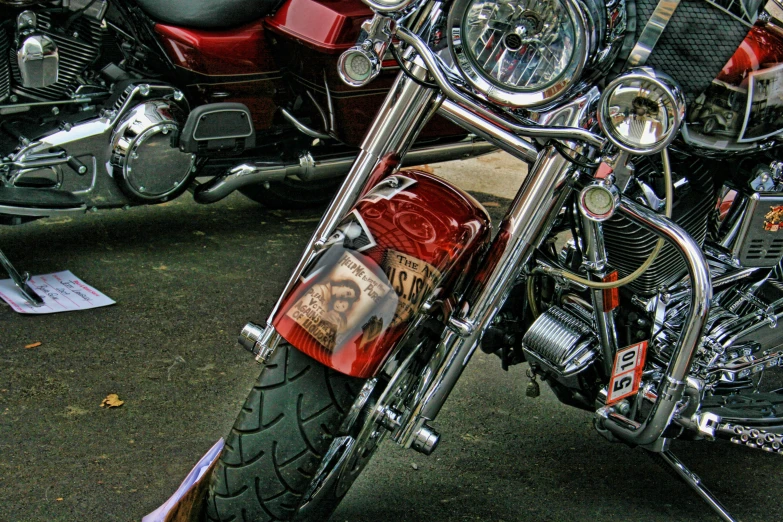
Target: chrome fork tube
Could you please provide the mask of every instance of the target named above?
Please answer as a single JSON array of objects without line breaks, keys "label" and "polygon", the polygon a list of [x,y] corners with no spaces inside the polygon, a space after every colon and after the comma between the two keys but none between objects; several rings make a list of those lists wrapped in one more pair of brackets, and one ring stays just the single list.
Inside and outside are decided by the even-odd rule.
[{"label": "chrome fork tube", "polygon": [[[401,72],[379,110],[365,138],[357,157],[338,192],[322,218],[270,315],[265,328],[255,342],[258,361],[263,362],[277,346],[281,338],[271,325],[273,319],[286,296],[290,293],[308,265],[342,219],[357,201],[368,179],[383,158],[391,154],[399,158],[403,156],[422,127],[433,113],[432,107],[436,91],[422,86]],[[426,78],[426,69],[413,64],[410,71],[420,79]]]},{"label": "chrome fork tube", "polygon": [[[404,445],[410,445],[418,430],[427,421],[435,418],[479,344],[483,333],[491,323],[517,281],[519,274],[549,230],[569,192],[569,180],[573,166],[551,144],[539,152],[524,182],[501,224],[499,233],[494,238],[479,273],[475,274],[462,302],[441,339],[425,375],[427,382],[421,401],[414,406],[412,414],[400,437]],[[461,105],[447,100],[440,107],[439,114],[473,132],[477,132],[484,138],[522,160],[530,160],[536,150],[535,146],[482,118]],[[597,92],[591,92],[572,103],[583,109],[570,111],[565,125],[579,125],[587,112],[586,108],[597,99]]]},{"label": "chrome fork tube", "polygon": [[480,276],[474,279],[465,295],[465,300],[442,338],[437,351],[443,355],[443,360],[414,415],[417,420],[431,420],[436,417],[444,403],[481,340],[482,334],[491,323],[513,287],[520,272],[546,234],[569,192],[568,182],[571,172],[570,164],[551,144],[542,150],[501,225],[500,230],[492,242]]}]

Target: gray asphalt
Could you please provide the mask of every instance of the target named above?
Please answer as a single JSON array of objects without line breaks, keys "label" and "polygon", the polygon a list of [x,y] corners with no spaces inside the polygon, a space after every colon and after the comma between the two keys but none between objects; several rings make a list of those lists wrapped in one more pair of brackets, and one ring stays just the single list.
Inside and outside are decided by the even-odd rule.
[{"label": "gray asphalt", "polygon": [[[68,269],[117,301],[112,307],[67,314],[23,316],[0,304],[0,521],[136,521],[163,502],[204,452],[228,430],[259,369],[234,340],[246,320],[263,321],[319,216],[316,212],[272,212],[236,195],[212,206],[197,206],[186,196],[164,206],[92,214],[71,219],[49,219],[19,227],[0,229],[0,247],[22,268],[38,275]],[[444,438],[431,458],[386,443],[333,517],[337,521],[569,520],[717,521],[694,494],[655,465],[641,451],[606,442],[592,428],[590,414],[560,405],[545,387],[539,399],[524,398],[524,366],[503,372],[494,357],[477,354],[436,423]],[[741,520],[783,520],[778,489],[780,458],[719,443],[675,443],[674,450]],[[108,393],[117,393],[125,405],[108,411],[99,405]],[[24,349],[32,342],[42,342],[40,348]]]}]

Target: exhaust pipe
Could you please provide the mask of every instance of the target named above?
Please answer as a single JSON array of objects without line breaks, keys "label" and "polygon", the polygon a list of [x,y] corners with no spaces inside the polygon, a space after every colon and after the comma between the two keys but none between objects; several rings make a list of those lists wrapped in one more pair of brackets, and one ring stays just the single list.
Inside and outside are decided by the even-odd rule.
[{"label": "exhaust pipe", "polygon": [[[242,164],[232,168],[224,174],[198,186],[194,193],[194,199],[199,203],[215,203],[243,186],[281,180],[294,175],[306,182],[343,176],[348,172],[355,159],[356,154],[334,157],[315,157],[309,152],[303,152],[297,162],[286,163],[258,161]],[[442,144],[414,148],[406,154],[401,166],[409,166],[475,157],[494,151],[497,147],[481,139],[473,137],[454,143]]]}]

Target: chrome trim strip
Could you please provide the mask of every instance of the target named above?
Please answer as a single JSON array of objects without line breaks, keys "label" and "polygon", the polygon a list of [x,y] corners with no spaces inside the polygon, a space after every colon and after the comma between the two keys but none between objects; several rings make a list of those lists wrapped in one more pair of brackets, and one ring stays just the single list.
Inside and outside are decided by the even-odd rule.
[{"label": "chrome trim strip", "polygon": [[658,40],[668,24],[681,0],[660,0],[656,8],[641,33],[639,39],[632,50],[626,62],[625,67],[634,67],[644,65],[648,59]]},{"label": "chrome trim strip", "polygon": [[0,205],[0,214],[14,216],[37,217],[51,217],[65,215],[73,215],[88,212],[85,203],[77,207],[64,209],[47,209],[28,207],[19,207]]}]

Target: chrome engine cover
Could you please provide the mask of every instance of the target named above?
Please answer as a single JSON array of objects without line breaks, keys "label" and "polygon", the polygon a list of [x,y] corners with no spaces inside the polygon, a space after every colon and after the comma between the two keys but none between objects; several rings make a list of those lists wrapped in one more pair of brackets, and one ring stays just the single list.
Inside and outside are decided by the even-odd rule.
[{"label": "chrome engine cover", "polygon": [[[165,201],[186,187],[196,157],[171,147],[171,137],[176,135],[187,115],[189,108],[182,92],[168,84],[153,82],[129,83],[116,97],[112,104],[100,111],[99,115],[72,125],[65,124],[41,136],[35,137],[17,152],[8,157],[13,167],[7,174],[5,184],[9,186],[31,187],[42,186],[71,193],[82,199],[88,208],[115,208],[133,204]],[[76,172],[67,158],[75,158],[86,168],[81,172]]]},{"label": "chrome engine cover", "polygon": [[563,308],[552,306],[538,317],[523,337],[522,343],[525,354],[529,361],[535,361],[547,368],[561,378],[573,376],[588,367],[598,356],[598,340],[591,325],[592,321],[588,313],[574,305],[566,304]]},{"label": "chrome engine cover", "polygon": [[111,141],[112,154],[111,163],[114,168],[114,177],[121,188],[129,197],[146,202],[164,201],[184,189],[194,167],[195,155],[182,152],[172,140],[177,138],[181,127],[185,120],[183,112],[177,105],[164,99],[146,101],[132,108],[120,121],[114,131]]},{"label": "chrome engine cover", "polygon": [[59,49],[55,42],[46,35],[29,35],[22,41],[17,52],[17,61],[23,86],[27,88],[43,88],[55,84],[59,77]]}]

